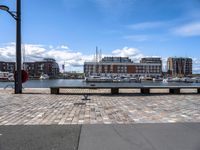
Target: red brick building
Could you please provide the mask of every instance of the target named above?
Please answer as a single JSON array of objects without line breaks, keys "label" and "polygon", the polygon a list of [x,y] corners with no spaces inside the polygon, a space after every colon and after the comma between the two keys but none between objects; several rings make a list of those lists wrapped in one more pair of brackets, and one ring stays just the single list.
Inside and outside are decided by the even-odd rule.
[{"label": "red brick building", "polygon": [[[45,59],[41,61],[31,62],[27,62],[23,63],[23,68],[28,72],[29,76],[34,78],[38,78],[43,74],[47,74],[50,78],[54,78],[58,76],[59,72],[59,67],[55,60],[50,58],[45,58]],[[15,72],[15,62],[5,62],[1,61],[0,64],[0,71],[4,72],[8,72],[13,73]]]},{"label": "red brick building", "polygon": [[162,63],[134,63],[127,57],[105,57],[107,58],[103,58],[100,62],[85,62],[84,65],[84,70],[85,76],[93,75],[110,76],[121,75],[130,76],[148,76],[157,77],[162,75]]},{"label": "red brick building", "polygon": [[0,71],[5,72],[7,72],[14,73],[15,69],[15,62],[8,62],[0,61]]},{"label": "red brick building", "polygon": [[56,59],[46,58],[45,59],[41,61],[31,62],[25,62],[24,64],[25,68],[28,72],[31,77],[39,78],[42,74],[46,74],[51,78],[56,78],[54,77],[58,76],[59,72],[59,67],[55,60]]}]

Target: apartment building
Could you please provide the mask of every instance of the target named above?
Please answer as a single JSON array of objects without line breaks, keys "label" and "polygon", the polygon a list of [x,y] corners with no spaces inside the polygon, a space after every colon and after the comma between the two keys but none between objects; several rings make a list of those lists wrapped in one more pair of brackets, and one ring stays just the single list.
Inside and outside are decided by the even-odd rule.
[{"label": "apartment building", "polygon": [[0,61],[0,71],[3,72],[7,72],[14,73],[15,69],[15,62],[8,62]]},{"label": "apartment building", "polygon": [[[23,65],[23,69],[27,71],[30,77],[38,78],[42,75],[40,74],[46,74],[50,77],[54,78],[55,77],[59,74],[59,66],[56,62],[55,59],[47,58],[45,58],[45,59],[41,61],[29,62],[24,62]],[[15,72],[15,62],[6,62],[0,61],[0,71],[4,72],[8,72],[13,73]]]},{"label": "apartment building", "polygon": [[113,76],[120,75],[120,76],[124,75],[129,76],[149,76],[154,77],[161,76],[162,74],[162,63],[135,63],[130,59],[127,57],[105,57],[99,62],[85,62],[84,65],[84,72],[86,76],[92,75],[111,76],[109,75]]},{"label": "apartment building", "polygon": [[56,62],[55,59],[50,58],[46,58],[41,61],[31,62],[25,62],[24,65],[25,66],[25,70],[27,70],[30,76],[38,78],[42,75],[40,74],[46,74],[50,77],[54,78],[55,77],[59,74],[59,66]]},{"label": "apartment building", "polygon": [[177,77],[191,76],[192,74],[192,59],[190,58],[181,58],[183,57],[178,58],[174,57],[169,57],[171,58],[168,58],[167,62],[168,74],[171,76],[179,76]]}]

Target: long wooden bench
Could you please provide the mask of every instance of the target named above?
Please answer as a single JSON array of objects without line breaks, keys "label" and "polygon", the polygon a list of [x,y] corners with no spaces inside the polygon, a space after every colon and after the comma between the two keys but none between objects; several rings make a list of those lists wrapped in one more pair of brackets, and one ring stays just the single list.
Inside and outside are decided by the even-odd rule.
[{"label": "long wooden bench", "polygon": [[141,89],[141,93],[144,94],[150,94],[150,89],[169,89],[169,93],[172,94],[179,94],[181,93],[181,89],[197,89],[197,93],[200,93],[200,86],[143,86]]},{"label": "long wooden bench", "polygon": [[111,94],[119,94],[119,89],[140,89],[142,95],[143,94],[150,94],[150,90],[153,89],[169,89],[169,93],[172,94],[179,94],[181,93],[181,89],[197,89],[197,93],[199,93],[200,95],[200,86],[142,86],[144,85],[136,86],[93,86],[87,85],[85,86],[71,86],[55,87],[50,87],[51,93],[52,94],[58,94],[60,93],[60,89],[109,89],[111,90]]}]

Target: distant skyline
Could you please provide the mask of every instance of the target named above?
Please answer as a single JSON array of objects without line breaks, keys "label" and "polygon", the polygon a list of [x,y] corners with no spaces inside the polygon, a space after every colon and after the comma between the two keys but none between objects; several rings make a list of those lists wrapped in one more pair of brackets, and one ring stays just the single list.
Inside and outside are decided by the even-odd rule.
[{"label": "distant skyline", "polygon": [[[200,38],[200,0],[167,0],[163,1],[157,0],[56,0],[58,1],[45,0],[41,1],[37,0],[30,0],[28,1],[22,0],[22,43],[23,41],[27,60],[32,61],[40,59],[43,57],[52,57],[56,59],[60,65],[65,62],[67,70],[80,70],[84,61],[88,61],[92,59],[95,52],[96,45],[102,50],[103,55],[116,56],[127,56],[136,61],[145,56],[161,56],[165,62],[168,57],[191,57],[194,61],[194,73],[200,73],[200,52],[199,48]],[[15,22],[6,12],[0,11],[0,61],[15,60]],[[5,5],[9,6],[11,10],[15,10],[15,0],[1,0],[0,5]]]}]

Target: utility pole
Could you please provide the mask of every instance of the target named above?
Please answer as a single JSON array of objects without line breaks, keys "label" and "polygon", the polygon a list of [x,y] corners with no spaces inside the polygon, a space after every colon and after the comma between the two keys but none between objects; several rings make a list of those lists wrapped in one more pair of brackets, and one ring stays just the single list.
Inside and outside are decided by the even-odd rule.
[{"label": "utility pole", "polygon": [[22,92],[22,80],[21,63],[21,0],[16,0],[16,12],[12,11],[10,11],[8,6],[2,5],[0,5],[0,9],[7,12],[8,13],[16,20],[16,61],[15,82],[15,94],[21,94]]},{"label": "utility pole", "polygon": [[16,13],[16,70],[17,68],[16,72],[15,85],[15,94],[21,94],[22,92],[22,82],[21,67],[21,0],[17,0],[16,7],[17,8]]}]

